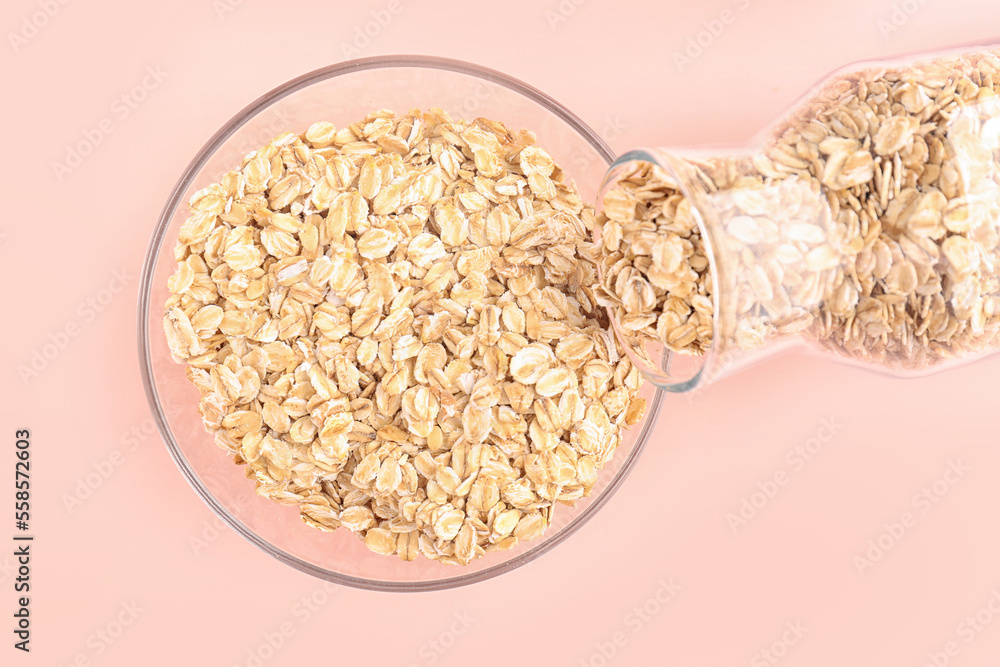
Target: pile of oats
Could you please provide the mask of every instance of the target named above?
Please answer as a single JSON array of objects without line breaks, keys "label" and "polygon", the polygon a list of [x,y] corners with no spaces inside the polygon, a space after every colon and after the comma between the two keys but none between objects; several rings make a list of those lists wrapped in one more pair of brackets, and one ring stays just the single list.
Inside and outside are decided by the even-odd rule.
[{"label": "pile of oats", "polygon": [[[782,123],[762,152],[754,156],[678,161],[683,179],[695,187],[686,190],[661,167],[634,162],[606,194],[599,217],[601,281],[598,300],[611,308],[623,329],[682,353],[702,354],[715,343],[718,347],[747,351],[786,334],[803,333],[808,340],[856,359],[896,369],[918,370],[955,357],[974,354],[1000,342],[1000,56],[988,51],[890,70],[866,70],[836,78]],[[691,209],[703,211],[712,233],[704,240]],[[713,275],[705,245],[711,245],[719,275]]]},{"label": "pile of oats", "polygon": [[502,123],[481,118],[466,123],[434,109],[399,115],[381,110],[346,128],[318,122],[301,135],[284,134],[245,158],[241,167],[195,195],[179,236],[163,326],[171,350],[201,394],[200,413],[217,443],[245,465],[261,496],[298,507],[305,523],[328,532],[342,526],[360,535],[372,551],[412,560],[418,555],[460,565],[543,534],[557,504],[587,496],[623,437],[623,428],[639,421],[645,409],[638,372],[621,353],[591,289],[598,279],[590,242],[593,214],[530,132],[512,133]]}]

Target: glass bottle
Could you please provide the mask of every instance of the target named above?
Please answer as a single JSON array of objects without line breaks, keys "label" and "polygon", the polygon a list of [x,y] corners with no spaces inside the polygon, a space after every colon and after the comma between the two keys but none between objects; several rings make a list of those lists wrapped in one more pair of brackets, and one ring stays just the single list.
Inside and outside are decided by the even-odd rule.
[{"label": "glass bottle", "polygon": [[619,157],[608,171],[599,196],[595,243],[601,273],[597,299],[608,307],[616,333],[647,378],[665,390],[688,391],[787,348],[804,346],[862,366],[897,375],[921,375],[973,360],[996,350],[1000,336],[1000,47],[985,45],[955,51],[856,65],[831,75],[751,145],[723,153],[655,148],[633,150]]}]

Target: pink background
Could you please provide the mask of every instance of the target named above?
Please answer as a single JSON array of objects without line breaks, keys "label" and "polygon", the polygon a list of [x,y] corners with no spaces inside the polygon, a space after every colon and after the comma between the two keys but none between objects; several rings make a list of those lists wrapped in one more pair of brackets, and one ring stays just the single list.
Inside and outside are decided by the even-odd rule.
[{"label": "pink background", "polygon": [[[29,427],[33,435],[33,653],[12,650],[13,560],[6,545],[0,553],[0,665],[254,665],[500,665],[515,659],[551,665],[871,665],[993,665],[1000,650],[1000,459],[996,431],[998,358],[925,380],[895,381],[809,358],[787,356],[730,378],[695,397],[668,399],[656,436],[625,486],[598,516],[554,552],[501,578],[445,593],[394,595],[327,586],[272,559],[224,528],[182,479],[152,426],[138,373],[134,324],[140,262],[159,210],[188,161],[215,130],[257,95],[308,70],[360,55],[420,53],[464,59],[506,72],[551,94],[603,134],[616,152],[637,146],[744,142],[826,72],[853,61],[993,38],[1000,11],[996,0],[851,0],[834,3],[746,0],[704,2],[510,1],[501,4],[395,0],[398,13],[351,57],[342,50],[388,1],[267,3],[262,0],[184,0],[169,2],[11,0],[0,11],[5,120],[4,210],[0,218],[0,269],[7,292],[0,393],[1,506],[10,507],[15,428]],[[672,57],[728,7],[734,18],[691,64],[678,69]],[[36,377],[21,378],[17,369],[70,323],[77,331]],[[69,173],[57,175],[52,166],[107,117],[99,146]],[[783,482],[755,515],[734,531],[726,517],[775,477]],[[96,469],[110,470],[85,500],[69,509],[64,501]],[[149,68],[162,72],[132,109],[114,102],[142,82]],[[837,431],[808,462],[794,451],[821,435],[824,419]],[[889,550],[869,567],[857,562],[879,539]],[[936,483],[942,497],[921,498]],[[10,545],[9,528],[1,528],[0,544]]]}]

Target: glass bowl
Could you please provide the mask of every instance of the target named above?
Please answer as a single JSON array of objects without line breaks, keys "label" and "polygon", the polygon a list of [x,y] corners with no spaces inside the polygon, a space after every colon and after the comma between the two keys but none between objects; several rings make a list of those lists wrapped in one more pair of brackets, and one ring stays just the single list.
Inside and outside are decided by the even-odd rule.
[{"label": "glass bowl", "polygon": [[508,551],[491,553],[465,567],[432,562],[420,556],[411,562],[372,553],[356,535],[343,528],[329,534],[305,525],[295,509],[258,496],[242,465],[238,467],[203,428],[197,409],[199,394],[184,375],[184,367],[171,359],[161,324],[162,306],[167,296],[167,280],[176,267],[172,252],[192,194],[239,165],[244,155],[284,131],[304,131],[313,121],[328,120],[340,127],[362,118],[373,109],[388,108],[402,113],[412,108],[442,107],[456,117],[472,118],[483,116],[503,121],[510,129],[530,128],[578,187],[585,200],[592,200],[614,154],[579,118],[541,92],[501,73],[459,61],[424,57],[394,56],[359,59],[316,70],[279,86],[247,106],[222,127],[196,155],[172,191],[156,225],[144,262],[138,308],[138,337],[141,371],[150,408],[171,454],[184,476],[208,505],[237,532],[270,555],[311,575],[344,585],[373,590],[419,591],[449,588],[481,581],[511,570],[544,554],[578,530],[606,503],[630,472],[652,431],[664,394],[647,383],[642,392],[647,400],[646,417],[629,429],[622,445],[603,470],[591,496],[556,508],[553,522],[543,536]]}]

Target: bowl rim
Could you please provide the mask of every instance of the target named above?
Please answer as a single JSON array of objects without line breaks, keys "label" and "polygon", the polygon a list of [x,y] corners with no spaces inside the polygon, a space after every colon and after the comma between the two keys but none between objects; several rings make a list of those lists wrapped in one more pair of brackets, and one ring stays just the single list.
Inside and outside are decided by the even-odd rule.
[{"label": "bowl rim", "polygon": [[139,363],[146,399],[158,429],[173,460],[189,484],[212,511],[237,533],[272,557],[318,579],[363,590],[391,592],[420,592],[456,588],[484,581],[513,570],[537,558],[563,542],[585,524],[608,502],[631,472],[656,424],[665,393],[657,386],[631,451],[604,489],[592,498],[584,510],[555,534],[517,556],[475,572],[419,581],[390,581],[351,576],[322,567],[291,554],[259,535],[234,517],[203,484],[177,444],[163,410],[153,378],[153,369],[147,325],[149,321],[153,275],[170,222],[195,176],[224,142],[249,120],[272,104],[315,83],[346,74],[372,69],[405,68],[437,69],[476,77],[512,90],[546,108],[581,135],[610,166],[616,156],[598,134],[564,106],[536,88],[501,72],[460,60],[420,55],[387,55],[355,59],[316,69],[285,82],[262,95],[236,113],[200,148],[172,189],[156,222],[142,266],[138,299],[137,318]]}]

